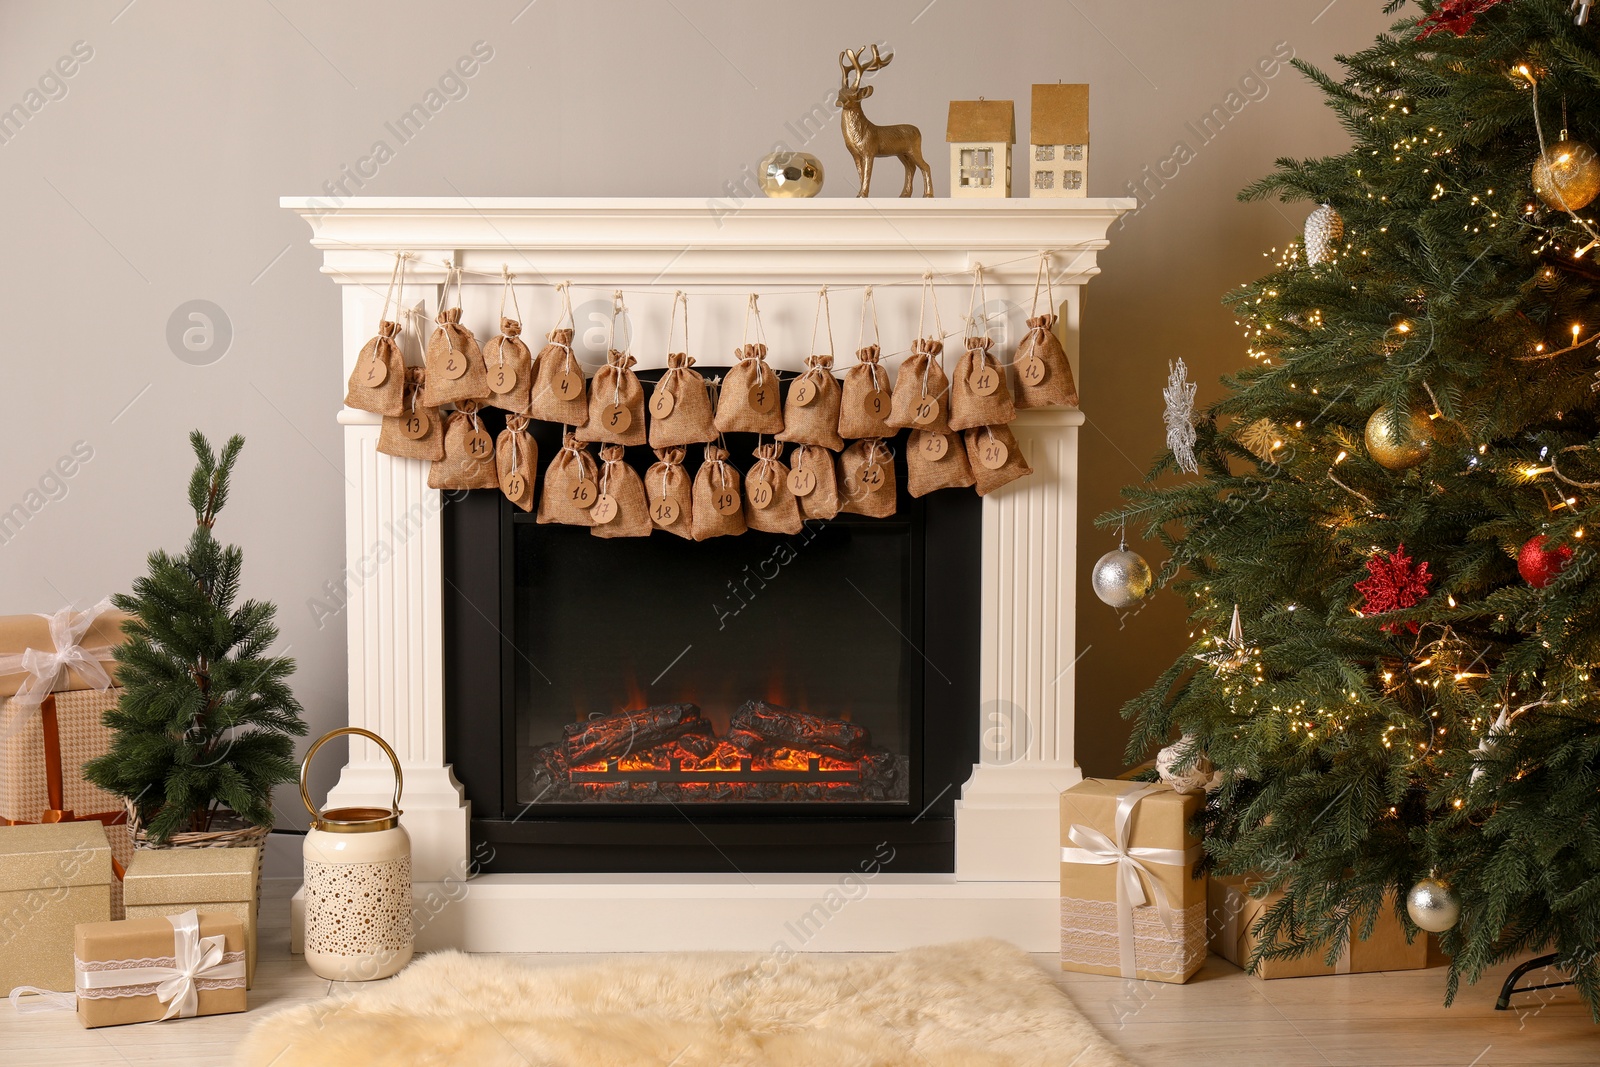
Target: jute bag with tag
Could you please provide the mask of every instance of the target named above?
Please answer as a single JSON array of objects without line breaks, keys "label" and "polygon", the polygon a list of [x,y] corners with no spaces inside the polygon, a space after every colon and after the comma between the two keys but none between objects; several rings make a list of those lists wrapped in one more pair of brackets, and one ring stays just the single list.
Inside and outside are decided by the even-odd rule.
[{"label": "jute bag with tag", "polygon": [[646,471],[645,484],[649,514],[653,527],[687,539],[693,539],[692,518],[693,485],[683,465],[686,450],[680,446],[654,450],[659,460]]},{"label": "jute bag with tag", "polygon": [[[502,267],[504,283],[499,317],[501,333],[483,347],[490,403],[513,413],[525,413],[528,407],[532,383],[532,354],[520,337],[522,324],[513,282],[516,275]],[[507,293],[511,298],[516,317],[508,319],[504,313]]]},{"label": "jute bag with tag", "polygon": [[[737,361],[724,377],[719,394],[714,424],[719,433],[741,432],[776,435],[784,430],[784,414],[780,399],[780,385],[776,374],[766,362],[767,346],[762,340],[744,344],[735,353]],[[751,312],[755,315],[758,338],[764,338],[756,294],[751,294],[746,315],[746,338]]]},{"label": "jute bag with tag", "polygon": [[380,452],[397,457],[434,461],[444,459],[444,443],[443,422],[438,411],[419,403],[426,371],[423,367],[405,368],[403,404],[401,414],[383,417],[376,449]]},{"label": "jute bag with tag", "polygon": [[797,501],[788,483],[792,471],[779,459],[782,446],[776,443],[759,443],[753,453],[757,461],[745,477],[745,520],[749,529],[773,533],[792,534],[800,532],[803,524]]},{"label": "jute bag with tag", "polygon": [[547,342],[534,359],[533,378],[527,414],[544,421],[560,423],[570,427],[582,427],[588,422],[585,375],[571,347],[575,331],[567,282],[556,287],[562,301],[562,311],[556,327],[547,335]]},{"label": "jute bag with tag", "polygon": [[457,409],[445,417],[444,442],[444,457],[431,465],[427,486],[437,489],[462,489],[497,488],[499,483],[495,462],[493,440],[484,428],[478,415],[478,402],[464,399],[457,403]]},{"label": "jute bag with tag", "polygon": [[588,419],[586,425],[578,430],[579,440],[632,446],[645,445],[647,438],[643,387],[633,368],[637,360],[626,351],[620,351],[615,347],[617,318],[627,314],[619,291],[615,293],[606,364],[598,370],[590,385]]},{"label": "jute bag with tag", "polygon": [[594,458],[569,428],[564,434],[562,445],[547,470],[537,512],[537,523],[557,523],[580,526],[593,526],[590,512],[599,497],[598,474]]},{"label": "jute bag with tag", "polygon": [[906,451],[908,491],[911,496],[920,497],[939,489],[974,486],[975,479],[961,435],[954,432],[943,433],[933,430],[913,429],[910,433]]},{"label": "jute bag with tag", "polygon": [[966,349],[957,364],[952,384],[948,425],[954,431],[1009,423],[1015,419],[1015,411],[1004,368],[992,354],[993,341],[987,334],[988,324],[986,310],[980,323],[975,313],[986,305],[981,303],[982,265],[975,269],[973,305],[967,319]]},{"label": "jute bag with tag", "polygon": [[719,444],[706,444],[704,448],[704,460],[694,479],[692,513],[692,530],[695,541],[702,541],[717,536],[742,534],[747,530],[741,499],[741,478],[738,470],[726,462],[727,450]]},{"label": "jute bag with tag", "polygon": [[880,364],[881,349],[872,286],[866,286],[863,297],[861,335],[863,341],[868,306],[871,305],[875,339],[873,344],[859,346],[856,352],[856,364],[845,373],[841,394],[839,434],[846,439],[893,437],[894,430],[887,421],[891,410],[891,386],[889,373]]},{"label": "jute bag with tag", "polygon": [[534,488],[536,479],[537,445],[527,430],[528,420],[524,415],[507,415],[505,428],[498,436],[496,450],[496,462],[499,486],[505,497],[525,512],[532,512],[535,502]]},{"label": "jute bag with tag", "polygon": [[840,509],[836,454],[828,449],[812,445],[797,445],[790,454],[789,488],[796,498],[802,518],[824,520],[835,518]]},{"label": "jute bag with tag", "polygon": [[[845,446],[839,434],[840,383],[833,373],[834,347],[827,287],[820,288],[810,349],[813,354],[805,359],[806,370],[790,384],[785,404],[783,432],[777,435],[777,440],[823,447],[837,451]],[[817,332],[826,317],[828,353],[822,356],[817,341]]]},{"label": "jute bag with tag", "polygon": [[606,444],[601,446],[600,496],[589,513],[593,521],[592,535],[600,537],[647,537],[652,531],[645,491],[639,475],[625,461],[625,448],[618,444]]},{"label": "jute bag with tag", "polygon": [[996,425],[965,431],[965,447],[978,494],[983,496],[1019,478],[1033,473],[1008,426]]},{"label": "jute bag with tag", "polygon": [[452,265],[448,267],[446,281],[441,294],[441,306],[447,301],[451,279],[456,283],[456,306],[441,307],[436,317],[437,325],[426,346],[425,361],[428,372],[425,383],[424,403],[434,407],[462,400],[480,400],[489,397],[488,379],[482,351],[472,331],[461,325],[461,269]]},{"label": "jute bag with tag", "polygon": [[[888,424],[895,428],[909,428],[949,433],[950,382],[943,366],[943,329],[931,272],[925,272],[917,331],[919,335],[913,342],[911,354],[901,363],[895,381]],[[930,295],[933,299],[936,335],[923,335],[924,314]]]},{"label": "jute bag with tag", "polygon": [[692,368],[696,361],[686,353],[689,346],[686,297],[684,314],[685,322],[684,351],[671,352],[679,300],[675,294],[672,315],[669,323],[667,369],[655,386],[648,406],[650,413],[649,441],[652,449],[658,449],[714,441],[717,435],[707,384],[703,376]]},{"label": "jute bag with tag", "polygon": [[405,365],[398,337],[402,328],[400,323],[388,320],[390,302],[395,293],[396,281],[400,279],[400,294],[403,301],[403,267],[405,254],[398,254],[389,289],[381,312],[378,333],[363,346],[352,370],[344,402],[346,406],[387,416],[398,416],[404,405]]},{"label": "jute bag with tag", "polygon": [[887,517],[895,514],[897,492],[893,455],[886,442],[880,439],[861,439],[853,442],[841,455],[842,480],[841,511],[876,517]]},{"label": "jute bag with tag", "polygon": [[[1041,252],[1039,274],[1036,280],[1032,315],[1027,319],[1028,331],[1019,345],[1013,361],[1017,370],[1018,384],[1015,406],[1022,409],[1056,405],[1078,405],[1079,396],[1068,358],[1053,330],[1057,317],[1053,312],[1056,307],[1049,267],[1051,253]],[[1041,277],[1047,288],[1047,312],[1039,314],[1038,305]]]}]

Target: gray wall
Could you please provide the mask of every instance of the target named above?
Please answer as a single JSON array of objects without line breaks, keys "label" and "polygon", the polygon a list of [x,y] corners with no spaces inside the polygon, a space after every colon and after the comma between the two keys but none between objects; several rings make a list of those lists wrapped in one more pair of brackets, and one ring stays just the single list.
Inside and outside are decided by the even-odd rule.
[{"label": "gray wall", "polygon": [[[0,118],[0,203],[5,205],[0,301],[9,331],[0,512],[22,504],[27,520],[0,529],[0,612],[46,611],[127,588],[150,548],[179,546],[191,522],[183,504],[190,427],[250,441],[219,533],[246,549],[246,594],[279,602],[283,648],[300,660],[297,687],[315,734],[344,719],[343,621],[319,628],[308,604],[343,568],[337,300],[299,219],[275,206],[281,194],[320,194],[384,140],[395,152],[357,192],[376,195],[716,195],[778,140],[801,147],[792,130],[830,98],[840,48],[880,40],[897,53],[866,109],[877,121],[919,124],[940,193],[949,187],[942,125],[949,98],[1015,98],[1024,137],[1030,83],[1058,79],[1092,84],[1092,195],[1137,195],[1147,204],[1117,232],[1088,293],[1083,357],[1082,550],[1085,567],[1113,544],[1088,523],[1142,473],[1162,439],[1160,393],[1169,358],[1185,357],[1207,401],[1244,351],[1219,295],[1270,265],[1262,254],[1298,231],[1306,206],[1238,205],[1232,194],[1281,156],[1338,151],[1345,139],[1313,89],[1289,68],[1264,78],[1257,63],[1288,52],[1320,64],[1363,45],[1388,23],[1377,0],[1226,0],[1207,4],[1094,0],[1042,3],[952,0],[772,5],[708,0],[317,3],[312,0],[96,0],[92,3],[0,2],[0,110],[22,104],[27,121]],[[1088,772],[1117,772],[1127,731],[1116,710],[1186,643],[1181,605],[1167,593],[1124,621],[1091,597],[1085,568],[1080,611],[1078,752]],[[192,353],[168,337],[173,312],[192,299],[218,304],[232,330],[228,348]],[[443,107],[404,145],[385,127],[427,96],[477,41],[493,53],[470,78],[443,82]],[[803,145],[825,160],[829,196],[853,194],[853,170],[833,122]],[[93,452],[64,479],[51,471],[76,446]],[[304,823],[292,790],[278,798],[288,823]],[[900,176],[891,160],[878,188],[892,193]]]}]

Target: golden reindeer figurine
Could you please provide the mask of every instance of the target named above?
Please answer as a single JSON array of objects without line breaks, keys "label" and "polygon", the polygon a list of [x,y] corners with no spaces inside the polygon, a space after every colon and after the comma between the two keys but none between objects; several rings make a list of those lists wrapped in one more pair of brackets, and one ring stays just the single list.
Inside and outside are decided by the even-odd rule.
[{"label": "golden reindeer figurine", "polygon": [[900,197],[911,197],[915,171],[921,170],[925,197],[933,197],[930,168],[921,153],[921,135],[917,127],[911,124],[877,125],[866,118],[861,109],[861,101],[873,93],[873,85],[861,86],[862,75],[877,71],[888,65],[894,54],[880,55],[878,44],[871,45],[871,58],[864,65],[860,57],[866,47],[840,53],[841,83],[837,96],[842,112],[842,130],[847,147],[856,164],[860,181],[859,197],[868,197],[874,158],[892,156],[899,158],[905,168],[905,181]]}]

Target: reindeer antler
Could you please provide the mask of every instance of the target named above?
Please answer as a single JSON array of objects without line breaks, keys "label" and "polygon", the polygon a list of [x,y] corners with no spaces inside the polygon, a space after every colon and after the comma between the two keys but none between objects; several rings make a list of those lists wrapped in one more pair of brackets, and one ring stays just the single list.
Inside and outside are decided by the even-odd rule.
[{"label": "reindeer antler", "polygon": [[[841,87],[849,89],[859,87],[862,71],[858,56],[864,49],[850,50],[845,50],[840,53],[841,81]],[[855,84],[851,85],[850,76],[853,71],[855,75]]]},{"label": "reindeer antler", "polygon": [[873,72],[884,68],[893,60],[894,52],[887,55],[880,55],[879,46],[875,43],[871,45],[872,57],[864,68],[857,68],[865,72]]}]

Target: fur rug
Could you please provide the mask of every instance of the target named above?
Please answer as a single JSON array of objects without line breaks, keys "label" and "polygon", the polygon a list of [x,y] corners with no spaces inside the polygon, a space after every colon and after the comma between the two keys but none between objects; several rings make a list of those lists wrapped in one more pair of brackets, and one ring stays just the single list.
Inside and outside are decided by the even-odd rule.
[{"label": "fur rug", "polygon": [[737,1067],[899,1067],[1130,1067],[1024,952],[998,940],[921,948],[888,956],[795,954],[784,958],[731,955],[666,955],[570,967],[535,968],[511,960],[446,952],[427,955],[387,982],[282,1011],[256,1024],[238,1052],[239,1067],[462,1067]]}]

